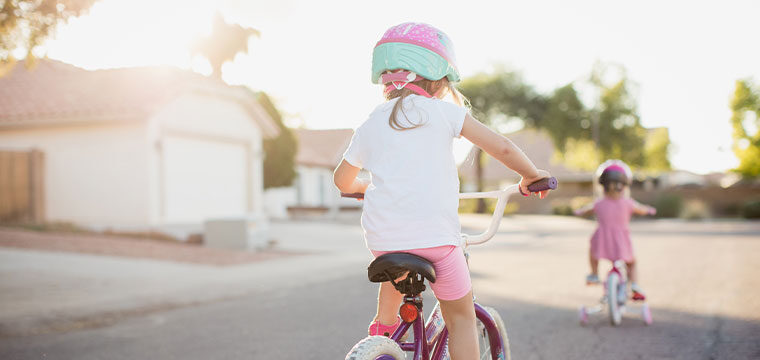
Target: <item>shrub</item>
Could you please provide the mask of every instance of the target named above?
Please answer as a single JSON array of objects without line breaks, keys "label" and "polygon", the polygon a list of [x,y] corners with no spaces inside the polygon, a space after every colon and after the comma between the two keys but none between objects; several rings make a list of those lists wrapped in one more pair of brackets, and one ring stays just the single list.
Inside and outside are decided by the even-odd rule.
[{"label": "shrub", "polygon": [[[459,206],[459,213],[476,213],[478,199],[461,199]],[[492,214],[496,203],[496,199],[489,198],[485,199],[486,207],[486,214]]]},{"label": "shrub", "polygon": [[[474,213],[477,208],[477,203],[478,199],[462,199],[460,201],[459,210],[458,208],[459,213]],[[507,203],[504,211],[504,215],[509,215],[515,213],[519,210],[519,204],[511,201]],[[485,214],[493,214],[497,201],[496,199],[490,198],[485,199],[486,206],[486,210]]]},{"label": "shrub", "polygon": [[570,204],[570,201],[566,199],[560,199],[558,200],[553,200],[551,203],[552,210],[552,214],[556,215],[567,216],[573,216],[573,210]]},{"label": "shrub", "polygon": [[683,206],[683,202],[680,196],[674,195],[664,195],[655,201],[654,206],[657,210],[657,217],[666,218],[678,217],[680,214]]},{"label": "shrub", "polygon": [[573,211],[572,207],[566,204],[562,204],[558,205],[553,205],[552,208],[552,212],[554,215],[569,216],[573,216]]},{"label": "shrub", "polygon": [[708,206],[704,201],[698,199],[694,199],[686,202],[680,215],[682,218],[690,220],[699,220],[708,218],[712,215]]},{"label": "shrub", "polygon": [[585,196],[575,196],[577,197],[573,197],[570,201],[570,206],[574,209],[579,209],[595,201],[593,197]]},{"label": "shrub", "polygon": [[751,219],[760,219],[760,200],[753,201],[745,202],[741,210],[741,213],[744,218]]}]

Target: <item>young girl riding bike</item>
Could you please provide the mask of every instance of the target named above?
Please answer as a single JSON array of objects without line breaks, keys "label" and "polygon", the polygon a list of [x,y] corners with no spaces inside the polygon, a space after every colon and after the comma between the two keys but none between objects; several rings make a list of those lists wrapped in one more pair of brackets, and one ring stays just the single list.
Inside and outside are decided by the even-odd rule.
[{"label": "young girl riding bike", "polygon": [[[357,128],[342,161],[335,170],[334,181],[340,191],[346,193],[364,193],[362,223],[366,244],[375,257],[391,252],[407,252],[426,258],[433,263],[437,280],[430,285],[439,302],[449,335],[449,349],[452,359],[479,359],[471,281],[461,243],[458,210],[459,181],[453,154],[453,138],[463,136],[522,176],[520,191],[528,195],[527,185],[551,175],[545,171],[537,169],[527,156],[508,139],[494,132],[472,117],[463,105],[464,98],[452,84],[460,80],[451,43],[447,35],[430,25],[419,23],[404,23],[388,29],[374,48],[372,64],[372,82],[384,85],[385,102],[376,107],[365,122]],[[403,297],[390,282],[384,282],[379,289],[377,313],[369,328],[369,335],[391,334],[401,324],[397,314]],[[371,182],[356,176],[363,167],[371,173]],[[457,104],[442,101],[449,94]],[[538,194],[544,199],[547,190]]]},{"label": "young girl riding bike", "polygon": [[598,275],[598,265],[599,259],[607,259],[611,261],[623,260],[626,264],[628,277],[630,281],[634,300],[645,300],[645,296],[637,282],[636,263],[630,238],[629,223],[632,214],[643,215],[653,215],[657,212],[653,207],[641,204],[630,198],[629,186],[632,176],[630,168],[623,162],[619,160],[608,160],[597,169],[597,181],[603,196],[592,204],[580,209],[575,212],[576,215],[582,216],[594,213],[599,224],[590,241],[589,259],[591,268],[591,272],[586,279],[587,284],[596,284],[600,282]]}]

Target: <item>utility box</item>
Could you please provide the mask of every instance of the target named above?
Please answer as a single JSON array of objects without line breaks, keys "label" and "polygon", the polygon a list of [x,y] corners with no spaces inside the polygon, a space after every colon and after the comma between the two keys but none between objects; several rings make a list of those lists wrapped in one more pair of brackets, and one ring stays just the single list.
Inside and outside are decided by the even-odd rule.
[{"label": "utility box", "polygon": [[266,246],[268,241],[268,220],[263,216],[251,216],[247,217],[210,219],[204,223],[204,246],[211,248],[242,250],[255,250],[260,249]]}]

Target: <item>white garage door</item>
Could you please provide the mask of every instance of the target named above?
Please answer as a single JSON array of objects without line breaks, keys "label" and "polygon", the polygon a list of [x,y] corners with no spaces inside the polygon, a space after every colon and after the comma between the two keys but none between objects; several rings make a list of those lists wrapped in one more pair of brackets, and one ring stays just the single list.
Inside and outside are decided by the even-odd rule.
[{"label": "white garage door", "polygon": [[246,149],[243,144],[209,141],[200,139],[179,137],[166,137],[164,143],[164,185],[166,222],[173,223],[199,222],[209,218],[242,215],[246,213],[247,198],[246,173]]}]

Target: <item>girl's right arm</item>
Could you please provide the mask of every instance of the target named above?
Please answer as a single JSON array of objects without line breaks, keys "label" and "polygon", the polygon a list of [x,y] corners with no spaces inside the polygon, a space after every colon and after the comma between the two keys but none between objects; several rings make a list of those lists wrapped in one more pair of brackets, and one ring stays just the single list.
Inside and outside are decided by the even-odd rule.
[{"label": "girl's right arm", "polygon": [[638,215],[655,215],[657,210],[653,207],[646,205],[640,203],[632,199],[631,199],[633,206],[633,212]]},{"label": "girl's right arm", "polygon": [[[461,132],[461,135],[508,167],[523,177],[520,183],[521,189],[526,189],[525,193],[527,193],[527,186],[537,181],[551,176],[547,171],[537,169],[530,159],[511,141],[507,138],[495,132],[475,119],[468,113],[465,117]],[[544,198],[548,192],[548,190],[539,193],[540,197]]]},{"label": "girl's right arm", "polygon": [[335,170],[334,173],[334,182],[339,191],[346,193],[365,193],[367,188],[370,184],[369,181],[357,177],[361,169],[352,165],[345,160],[343,160]]}]

